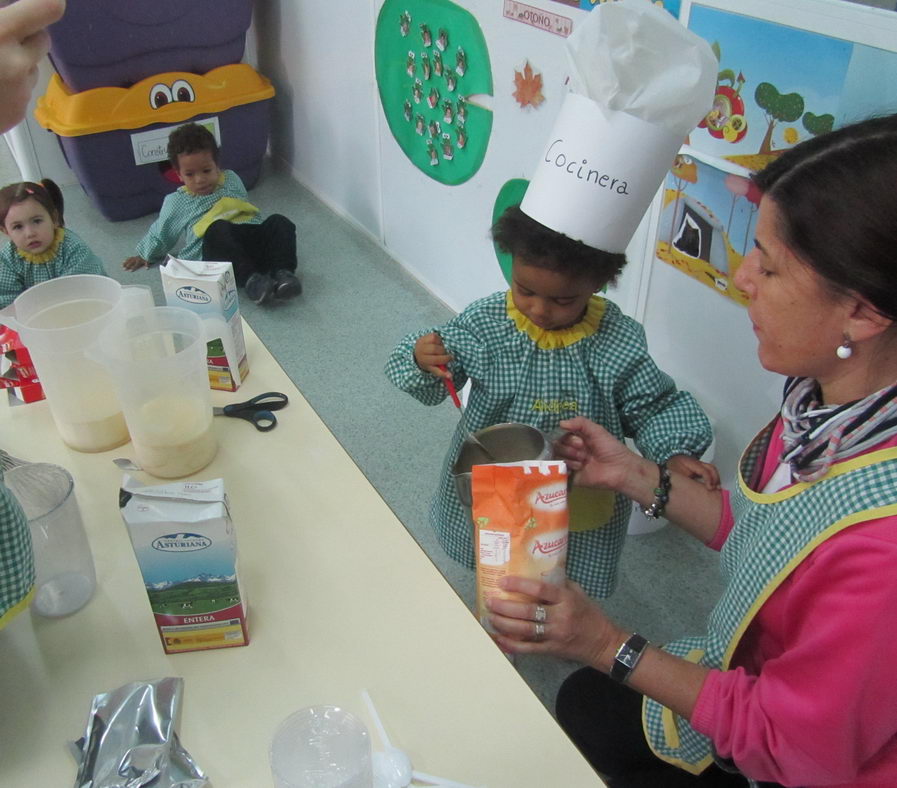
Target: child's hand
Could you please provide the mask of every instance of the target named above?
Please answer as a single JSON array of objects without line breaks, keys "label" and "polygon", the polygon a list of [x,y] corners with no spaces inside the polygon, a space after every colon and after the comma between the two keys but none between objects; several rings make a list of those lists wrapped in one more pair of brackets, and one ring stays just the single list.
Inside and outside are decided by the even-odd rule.
[{"label": "child's hand", "polygon": [[718,470],[714,465],[703,462],[689,455],[682,454],[672,456],[666,464],[670,470],[702,482],[708,490],[718,490],[720,486],[720,479]]},{"label": "child's hand", "polygon": [[148,268],[150,265],[149,261],[139,256],[134,256],[125,260],[122,265],[123,268],[128,271],[135,271],[144,268]]},{"label": "child's hand", "polygon": [[414,358],[418,366],[424,371],[441,378],[451,378],[451,373],[446,370],[440,369],[440,365],[447,365],[453,358],[447,351],[440,336],[435,332],[420,337],[415,344],[414,351]]}]

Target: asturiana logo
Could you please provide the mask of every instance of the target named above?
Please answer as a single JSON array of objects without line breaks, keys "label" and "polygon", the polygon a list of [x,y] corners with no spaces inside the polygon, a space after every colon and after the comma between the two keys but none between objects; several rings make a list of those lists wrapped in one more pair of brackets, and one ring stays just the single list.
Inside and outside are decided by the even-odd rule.
[{"label": "asturiana logo", "polygon": [[178,298],[187,302],[195,304],[207,304],[211,302],[211,298],[206,292],[195,286],[190,285],[177,288],[176,294]]},{"label": "asturiana logo", "polygon": [[536,557],[552,557],[566,552],[568,540],[568,536],[567,532],[553,532],[553,533],[539,537],[534,538],[530,546],[530,554]]},{"label": "asturiana logo", "polygon": [[565,481],[538,488],[533,494],[532,504],[534,508],[541,509],[554,509],[566,504],[567,492],[566,483]]},{"label": "asturiana logo", "polygon": [[157,550],[165,552],[187,552],[196,551],[208,548],[212,545],[212,540],[202,535],[190,533],[176,533],[158,537],[152,543],[152,547]]}]

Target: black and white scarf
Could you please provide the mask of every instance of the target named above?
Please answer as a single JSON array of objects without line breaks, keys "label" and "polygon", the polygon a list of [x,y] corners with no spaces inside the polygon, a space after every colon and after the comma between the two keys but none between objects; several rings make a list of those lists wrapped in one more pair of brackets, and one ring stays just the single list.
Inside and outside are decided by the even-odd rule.
[{"label": "black and white scarf", "polygon": [[860,400],[840,405],[821,405],[819,385],[813,378],[789,378],[786,382],[781,415],[784,425],[782,437],[784,445],[781,461],[790,464],[794,478],[803,482],[811,482],[823,477],[835,460],[858,454],[897,434],[897,385],[886,387]]}]

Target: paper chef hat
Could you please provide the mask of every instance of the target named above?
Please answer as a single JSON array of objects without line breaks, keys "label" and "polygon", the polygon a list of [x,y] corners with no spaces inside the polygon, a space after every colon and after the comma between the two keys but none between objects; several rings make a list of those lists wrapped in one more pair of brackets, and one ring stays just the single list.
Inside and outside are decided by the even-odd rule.
[{"label": "paper chef hat", "polygon": [[521,204],[522,211],[540,223],[588,245],[610,252],[624,252],[687,134],[711,108],[718,64],[709,45],[648,0],[620,0],[597,7],[566,41],[572,69],[571,85]]}]

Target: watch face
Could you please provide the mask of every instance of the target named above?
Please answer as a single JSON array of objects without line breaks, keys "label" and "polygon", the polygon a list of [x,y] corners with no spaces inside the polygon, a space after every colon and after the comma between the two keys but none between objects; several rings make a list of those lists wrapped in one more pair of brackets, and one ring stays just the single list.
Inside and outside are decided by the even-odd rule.
[{"label": "watch face", "polygon": [[636,652],[627,646],[625,651],[617,655],[616,660],[624,665],[627,669],[631,669],[636,659],[640,652]]}]

